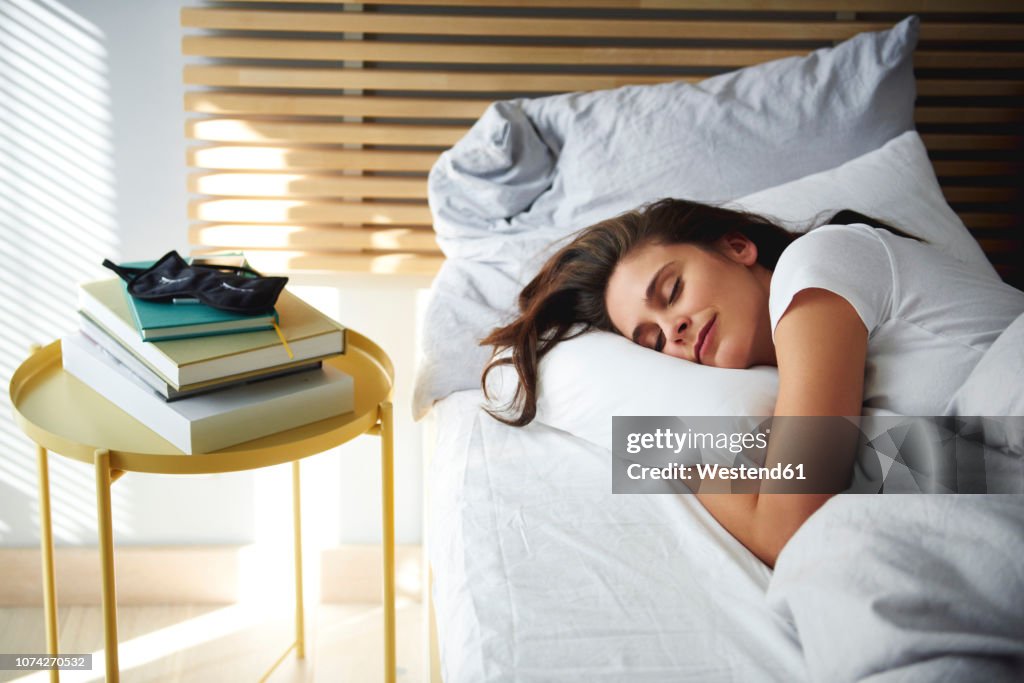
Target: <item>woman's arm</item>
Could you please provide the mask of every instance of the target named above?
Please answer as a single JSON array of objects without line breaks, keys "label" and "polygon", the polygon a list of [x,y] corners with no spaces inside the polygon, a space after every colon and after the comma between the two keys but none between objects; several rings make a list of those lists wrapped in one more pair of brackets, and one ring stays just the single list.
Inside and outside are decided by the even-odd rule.
[{"label": "woman's arm", "polygon": [[[860,416],[867,343],[867,330],[854,308],[842,297],[823,289],[806,289],[797,294],[775,328],[775,343],[779,374],[779,393],[775,410],[775,416]],[[808,517],[835,493],[781,494],[736,494],[714,493],[715,483],[702,482],[697,494],[699,500],[724,527],[768,566],[773,566],[783,546]],[[771,467],[794,447],[793,440],[787,445],[786,429],[777,430],[773,427],[765,465]],[[828,457],[843,458],[846,462],[835,463],[837,471],[852,473],[856,442],[851,440],[846,448],[836,448],[835,434],[827,438]],[[807,440],[807,432],[801,429],[797,438]],[[800,442],[798,450],[806,450],[810,444]],[[851,439],[857,434],[850,430]]]}]

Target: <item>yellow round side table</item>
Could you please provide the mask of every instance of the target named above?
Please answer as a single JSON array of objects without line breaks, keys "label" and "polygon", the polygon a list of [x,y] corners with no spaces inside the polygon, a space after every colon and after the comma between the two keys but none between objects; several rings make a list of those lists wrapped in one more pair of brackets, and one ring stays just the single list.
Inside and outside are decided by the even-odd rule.
[{"label": "yellow round side table", "polygon": [[[10,398],[16,423],[37,445],[39,480],[42,568],[47,649],[49,655],[58,655],[56,598],[48,470],[48,450],[95,466],[105,641],[106,679],[111,682],[119,681],[117,625],[110,486],[126,472],[193,474],[232,472],[292,462],[296,614],[296,639],[263,676],[265,680],[294,648],[299,659],[305,655],[301,544],[300,459],[333,448],[365,433],[381,436],[383,580],[385,681],[393,683],[396,675],[393,459],[393,425],[392,394],[395,369],[385,352],[366,337],[350,329],[346,331],[346,354],[324,362],[354,377],[355,409],[348,413],[208,453],[187,455],[63,370],[59,340],[35,351],[15,370],[10,385]],[[58,681],[58,671],[53,669],[50,680]]]}]

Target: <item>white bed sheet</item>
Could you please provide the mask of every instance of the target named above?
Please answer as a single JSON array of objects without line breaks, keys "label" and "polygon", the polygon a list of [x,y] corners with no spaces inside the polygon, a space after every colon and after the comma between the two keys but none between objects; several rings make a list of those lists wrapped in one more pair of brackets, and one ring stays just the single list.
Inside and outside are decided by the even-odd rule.
[{"label": "white bed sheet", "polygon": [[770,609],[765,598],[771,572],[722,529],[693,497],[680,495],[611,495],[611,452],[570,434],[538,423],[519,429],[500,424],[481,411],[482,393],[474,389],[455,393],[436,404],[431,415],[437,426],[437,446],[430,468],[429,555],[434,574],[433,593],[445,683],[509,681],[802,681],[806,671],[793,629]]}]

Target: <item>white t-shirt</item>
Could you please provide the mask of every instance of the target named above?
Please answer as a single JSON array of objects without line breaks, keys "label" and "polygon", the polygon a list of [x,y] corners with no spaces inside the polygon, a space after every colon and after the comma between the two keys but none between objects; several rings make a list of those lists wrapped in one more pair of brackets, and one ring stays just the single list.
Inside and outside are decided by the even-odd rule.
[{"label": "white t-shirt", "polygon": [[943,415],[953,395],[994,341],[1024,310],[1024,293],[950,256],[931,245],[862,224],[823,226],[795,240],[782,254],[772,276],[769,303],[772,332],[796,294],[806,288],[822,288],[843,297],[852,305],[869,331],[864,391],[864,407],[887,410],[906,416]]}]

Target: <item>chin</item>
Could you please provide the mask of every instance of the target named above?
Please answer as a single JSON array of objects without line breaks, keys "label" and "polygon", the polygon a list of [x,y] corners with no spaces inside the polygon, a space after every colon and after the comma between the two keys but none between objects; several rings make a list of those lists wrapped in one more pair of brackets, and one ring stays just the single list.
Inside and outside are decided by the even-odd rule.
[{"label": "chin", "polygon": [[754,366],[750,361],[750,355],[731,352],[731,349],[719,349],[719,352],[711,365],[715,367],[726,369],[746,369]]}]

